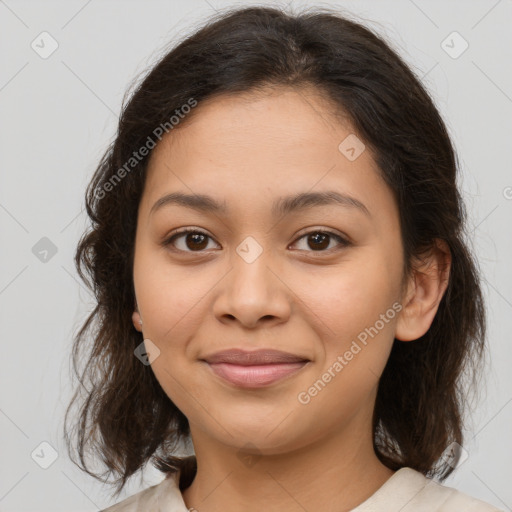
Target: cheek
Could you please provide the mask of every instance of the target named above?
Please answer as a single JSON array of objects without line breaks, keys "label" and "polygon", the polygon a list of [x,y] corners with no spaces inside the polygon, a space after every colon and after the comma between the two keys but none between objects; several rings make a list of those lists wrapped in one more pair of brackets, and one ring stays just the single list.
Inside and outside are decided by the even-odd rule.
[{"label": "cheek", "polygon": [[153,337],[158,344],[163,344],[183,340],[184,333],[200,321],[201,313],[201,303],[207,293],[215,284],[216,280],[194,267],[172,265],[161,251],[140,250],[136,257],[134,267],[134,281],[138,303],[147,329],[144,333],[148,337]]},{"label": "cheek", "polygon": [[351,326],[364,326],[370,322],[375,322],[381,313],[385,313],[395,299],[398,289],[392,273],[385,266],[370,262],[369,263],[351,264],[346,261],[344,266],[323,275],[317,274],[301,280],[300,296],[305,304],[334,332],[345,332]]},{"label": "cheek", "polygon": [[302,398],[310,401],[307,406],[311,417],[323,418],[336,424],[348,415],[355,413],[362,404],[370,401],[389,356],[392,345],[396,312],[393,308],[396,287],[392,280],[392,276],[382,265],[369,263],[348,267],[325,281],[312,279],[307,285],[310,291],[304,302],[315,314],[309,316],[310,322],[314,322],[321,342],[318,346],[318,368],[313,378],[302,387]]},{"label": "cheek", "polygon": [[175,405],[193,422],[196,415],[199,422],[202,414],[194,409],[194,398],[201,403],[208,403],[207,398],[202,396],[203,386],[193,386],[194,391],[191,396],[189,385],[194,374],[190,367],[189,341],[194,338],[204,318],[204,312],[202,308],[208,289],[208,281],[201,278],[191,278],[191,269],[178,270],[174,268],[170,273],[170,266],[154,264],[148,264],[144,269],[144,274],[139,276],[137,294],[146,327],[144,331],[144,338],[148,338],[159,348],[160,354],[151,364],[152,371],[162,388]]},{"label": "cheek", "polygon": [[[307,311],[313,312],[307,316],[321,340],[319,357],[324,360],[321,364],[327,368],[340,356],[349,351],[353,352],[347,354],[353,371],[358,367],[371,368],[376,374],[380,374],[386,362],[394,337],[394,328],[396,312],[392,307],[398,296],[398,279],[396,269],[383,264],[383,259],[358,257],[357,261],[347,261],[336,271],[322,277],[319,273],[301,281],[300,295]],[[360,363],[351,363],[356,360]]]}]

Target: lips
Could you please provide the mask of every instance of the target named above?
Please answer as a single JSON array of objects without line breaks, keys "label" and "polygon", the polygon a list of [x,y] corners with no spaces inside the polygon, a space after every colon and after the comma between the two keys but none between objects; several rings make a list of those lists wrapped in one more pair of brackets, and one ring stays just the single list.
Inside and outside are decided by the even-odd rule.
[{"label": "lips", "polygon": [[306,358],[289,353],[270,349],[263,349],[255,351],[247,351],[239,349],[230,349],[205,357],[204,360],[211,364],[220,363],[228,363],[245,366],[254,365],[276,364],[285,363],[295,363],[308,361]]},{"label": "lips", "polygon": [[216,353],[202,359],[216,375],[236,386],[248,388],[256,388],[269,385],[297,373],[310,361],[306,358],[296,355],[280,351],[267,349],[250,352],[238,349],[233,349]]}]

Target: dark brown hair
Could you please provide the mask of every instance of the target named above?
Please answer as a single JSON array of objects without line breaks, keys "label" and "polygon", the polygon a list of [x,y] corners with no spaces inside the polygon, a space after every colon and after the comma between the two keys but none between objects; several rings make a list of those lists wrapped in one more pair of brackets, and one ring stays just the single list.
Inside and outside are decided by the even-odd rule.
[{"label": "dark brown hair", "polygon": [[[462,431],[467,383],[475,385],[485,351],[485,313],[477,267],[466,240],[466,215],[456,182],[459,166],[446,126],[421,81],[382,37],[335,11],[323,8],[293,14],[278,8],[250,7],[220,12],[194,33],[167,52],[145,76],[122,109],[116,137],[102,158],[86,192],[86,209],[93,227],[81,237],[74,260],[80,276],[94,293],[97,303],[73,341],[73,366],[80,383],[67,410],[64,429],[68,450],[77,449],[82,469],[98,479],[88,468],[83,454],[91,452],[115,475],[118,495],[128,479],[149,461],[162,472],[188,471],[183,458],[176,456],[178,443],[189,438],[188,420],[161,388],[150,366],[142,365],[133,352],[143,339],[133,327],[131,317],[134,309],[133,260],[138,207],[143,190],[149,155],[134,163],[132,154],[155,137],[156,127],[169,125],[169,119],[192,99],[200,106],[191,115],[199,115],[201,101],[220,95],[256,92],[266,87],[313,87],[335,110],[345,113],[357,135],[372,153],[380,173],[393,192],[398,205],[405,261],[404,276],[411,275],[415,256],[426,255],[436,239],[444,240],[452,253],[452,264],[448,286],[429,331],[416,341],[405,343],[395,340],[379,385],[373,419],[374,449],[381,462],[393,470],[406,466],[442,480],[454,469],[441,455],[451,442],[463,443]],[[72,441],[66,424],[72,404],[81,404],[76,424],[77,442]],[[79,401],[81,387],[87,396]],[[87,347],[88,357],[80,354]]]}]

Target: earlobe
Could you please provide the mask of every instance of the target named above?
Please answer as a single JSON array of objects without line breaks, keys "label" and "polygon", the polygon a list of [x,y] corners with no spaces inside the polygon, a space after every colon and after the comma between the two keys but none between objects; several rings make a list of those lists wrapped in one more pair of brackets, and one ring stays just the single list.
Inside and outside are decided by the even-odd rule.
[{"label": "earlobe", "polygon": [[134,311],[132,314],[132,321],[135,328],[137,330],[140,332],[142,332],[142,321],[140,315],[138,311]]},{"label": "earlobe", "polygon": [[451,262],[451,255],[448,245],[442,240],[436,239],[435,244],[429,252],[424,254],[422,258],[416,258],[417,262],[409,282],[402,310],[397,320],[395,332],[395,338],[402,341],[411,341],[416,340],[425,334],[430,327],[438,310],[439,305],[448,285]]}]

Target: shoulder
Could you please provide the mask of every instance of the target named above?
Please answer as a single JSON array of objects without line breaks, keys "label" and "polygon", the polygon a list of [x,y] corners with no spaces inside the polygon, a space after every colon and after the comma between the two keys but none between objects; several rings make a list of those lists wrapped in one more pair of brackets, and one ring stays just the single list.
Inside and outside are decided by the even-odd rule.
[{"label": "shoulder", "polygon": [[434,511],[439,512],[458,512],[462,511],[469,512],[504,512],[499,509],[489,504],[448,486],[442,484],[426,477],[421,473],[411,468],[402,468],[398,473],[393,476],[401,477],[396,479],[396,484],[401,483],[401,485],[410,490],[412,495],[404,509],[403,512],[430,512]]},{"label": "shoulder", "polygon": [[176,501],[176,484],[175,479],[171,475],[163,480],[163,481],[127,498],[120,502],[98,512],[138,512],[142,511],[149,512],[158,512],[168,510],[171,505],[175,505]]}]

